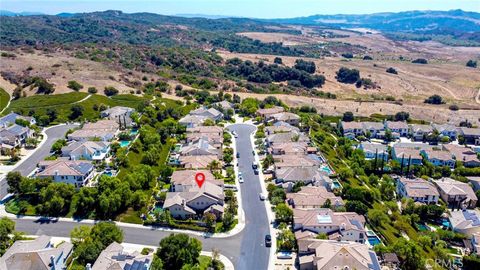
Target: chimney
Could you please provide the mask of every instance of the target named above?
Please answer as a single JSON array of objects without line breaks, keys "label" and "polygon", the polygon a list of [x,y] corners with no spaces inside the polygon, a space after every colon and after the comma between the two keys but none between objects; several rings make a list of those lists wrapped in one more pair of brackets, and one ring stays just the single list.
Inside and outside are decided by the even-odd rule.
[{"label": "chimney", "polygon": [[55,264],[55,256],[51,255],[50,258],[50,265],[52,270],[55,270],[56,269]]},{"label": "chimney", "polygon": [[91,264],[89,263],[87,263],[86,268],[86,270],[91,270],[92,268],[91,269]]}]

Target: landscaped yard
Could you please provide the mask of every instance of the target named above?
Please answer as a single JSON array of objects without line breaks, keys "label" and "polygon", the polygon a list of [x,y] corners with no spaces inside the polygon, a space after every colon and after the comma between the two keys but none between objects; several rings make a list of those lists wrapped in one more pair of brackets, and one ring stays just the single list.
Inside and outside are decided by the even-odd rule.
[{"label": "landscaped yard", "polygon": [[9,94],[2,88],[0,88],[0,111],[2,111],[7,105],[10,98]]}]

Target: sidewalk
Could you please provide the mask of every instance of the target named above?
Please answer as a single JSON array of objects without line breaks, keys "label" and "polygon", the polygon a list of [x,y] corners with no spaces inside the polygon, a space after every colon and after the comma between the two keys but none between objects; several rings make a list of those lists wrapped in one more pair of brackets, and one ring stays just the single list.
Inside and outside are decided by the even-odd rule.
[{"label": "sidewalk", "polygon": [[[129,252],[139,251],[139,252],[144,248],[149,248],[155,251],[158,247],[159,246],[154,246],[144,245],[129,243],[122,243],[120,244],[124,247],[124,251]],[[234,270],[234,267],[232,262],[225,256],[221,254],[219,254],[219,260],[224,264],[225,268],[225,270]],[[66,237],[52,237],[52,242],[56,245],[62,242],[70,242],[71,239]],[[201,251],[200,255],[205,256],[212,257],[212,252],[210,251]],[[30,238],[34,238],[39,237],[36,235],[32,235],[34,236],[25,236]]]}]

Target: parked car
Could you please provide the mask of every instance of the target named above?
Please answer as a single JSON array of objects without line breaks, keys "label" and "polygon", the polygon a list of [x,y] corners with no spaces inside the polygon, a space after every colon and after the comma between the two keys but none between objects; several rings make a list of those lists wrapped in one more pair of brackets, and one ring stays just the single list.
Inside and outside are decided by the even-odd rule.
[{"label": "parked car", "polygon": [[268,235],[265,235],[265,246],[267,247],[271,247],[272,243],[272,239],[270,234],[266,234]]},{"label": "parked car", "polygon": [[238,151],[236,154],[237,159],[238,158],[240,158],[240,155]]},{"label": "parked car", "polygon": [[242,176],[239,176],[239,183],[244,183],[244,180]]},{"label": "parked car", "polygon": [[266,196],[262,193],[260,193],[259,196],[260,200],[262,201],[266,200]]},{"label": "parked car", "polygon": [[258,167],[258,165],[256,161],[253,161],[252,163],[252,167],[253,169],[257,169]]},{"label": "parked car", "polygon": [[257,175],[259,174],[259,170],[255,168],[254,170],[254,174]]}]

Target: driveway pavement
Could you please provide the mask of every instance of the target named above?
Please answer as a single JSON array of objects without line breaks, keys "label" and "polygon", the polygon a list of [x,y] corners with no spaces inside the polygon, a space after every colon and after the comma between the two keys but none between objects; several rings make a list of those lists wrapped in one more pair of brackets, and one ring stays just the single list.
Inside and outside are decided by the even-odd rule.
[{"label": "driveway pavement", "polygon": [[[241,186],[242,205],[245,212],[245,228],[241,232],[230,237],[218,238],[210,238],[193,234],[190,235],[202,241],[204,251],[210,251],[215,248],[219,250],[221,254],[225,256],[233,262],[235,269],[242,270],[246,270],[257,269],[261,270],[268,269],[269,264],[270,248],[266,248],[264,244],[264,236],[269,233],[269,224],[266,211],[265,202],[259,200],[259,194],[262,190],[258,176],[253,173],[252,164],[254,157],[252,154],[253,149],[250,135],[255,129],[253,125],[239,124],[228,126],[229,131],[236,131],[239,136],[236,140],[236,148],[240,154],[239,163],[239,169],[242,173],[245,181]],[[16,229],[31,234],[39,235],[44,234],[59,237],[69,237],[70,231],[81,223],[70,221],[56,221],[49,222],[27,219],[22,219],[16,218]],[[169,235],[171,232],[148,227],[119,226],[124,230],[124,241],[128,243],[157,246],[161,239]]]},{"label": "driveway pavement", "polygon": [[[45,132],[47,138],[45,142],[39,146],[37,148],[32,154],[25,159],[20,161],[13,171],[18,171],[24,176],[28,176],[36,167],[39,162],[43,160],[50,155],[50,151],[53,144],[56,140],[64,138],[65,135],[68,130],[77,127],[78,125],[71,124],[69,125],[60,125],[51,127],[46,129]],[[5,179],[0,180],[0,200],[5,197],[9,193],[7,192],[8,186]]]}]

